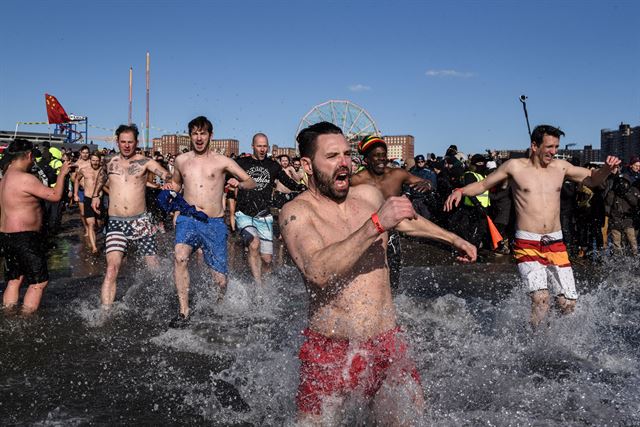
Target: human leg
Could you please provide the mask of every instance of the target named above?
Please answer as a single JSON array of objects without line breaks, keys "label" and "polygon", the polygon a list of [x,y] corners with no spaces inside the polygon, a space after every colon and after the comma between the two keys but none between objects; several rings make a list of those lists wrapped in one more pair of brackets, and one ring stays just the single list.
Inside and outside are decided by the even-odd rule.
[{"label": "human leg", "polygon": [[188,269],[188,260],[193,250],[191,246],[181,243],[175,244],[174,267],[174,274],[176,290],[179,304],[179,313],[188,318],[189,312],[189,289],[190,279]]},{"label": "human leg", "polygon": [[20,276],[14,279],[8,280],[5,290],[3,294],[3,308],[10,308],[14,307],[18,304],[19,298],[19,291],[24,279],[24,276]]},{"label": "human leg", "polygon": [[614,229],[610,229],[611,236],[615,254],[617,255],[621,255],[623,251],[622,240],[622,234],[620,230]]},{"label": "human leg", "polygon": [[531,292],[530,294],[532,306],[531,307],[531,318],[530,322],[534,329],[538,327],[541,322],[546,316],[549,310],[549,292],[547,289]]},{"label": "human leg", "polygon": [[42,297],[44,290],[48,284],[48,280],[44,282],[29,285],[26,291],[21,312],[23,314],[31,314],[36,311],[39,307]]},{"label": "human leg", "polygon": [[628,242],[630,246],[631,251],[634,256],[638,254],[638,245],[635,230],[633,227],[626,227],[624,231]]},{"label": "human leg", "polygon": [[97,253],[98,251],[96,243],[96,237],[95,226],[96,222],[94,217],[88,217],[90,218],[86,218],[88,234],[88,237],[92,253]]},{"label": "human leg", "polygon": [[105,277],[102,284],[101,291],[101,301],[103,308],[107,309],[111,307],[115,299],[116,291],[116,282],[120,267],[124,256],[124,252],[113,250],[106,254],[107,265]]}]

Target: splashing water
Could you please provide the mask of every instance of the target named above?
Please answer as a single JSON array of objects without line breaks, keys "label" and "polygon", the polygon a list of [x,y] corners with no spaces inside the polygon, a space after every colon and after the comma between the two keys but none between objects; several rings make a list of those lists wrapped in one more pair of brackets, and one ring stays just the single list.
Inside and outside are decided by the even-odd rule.
[{"label": "splashing water", "polygon": [[[0,418],[4,423],[21,425],[148,424],[215,424],[291,425],[296,423],[295,395],[298,384],[298,353],[307,316],[306,293],[297,270],[284,265],[258,290],[243,275],[231,274],[225,301],[215,305],[218,292],[207,275],[195,270],[191,277],[192,322],[187,329],[168,329],[168,322],[175,314],[177,305],[171,270],[172,260],[168,257],[160,274],[152,275],[131,265],[124,268],[119,284],[117,302],[107,317],[99,309],[100,276],[52,280],[40,312],[32,319],[0,317],[0,338],[3,350],[0,360]],[[529,298],[517,279],[512,265],[405,267],[401,292],[395,299],[400,323],[406,332],[421,378],[427,408],[423,416],[416,417],[403,389],[382,390],[401,396],[389,404],[409,418],[404,425],[640,425],[640,358],[638,354],[640,317],[640,282],[630,264],[617,263],[595,271],[579,272],[578,284],[581,294],[575,314],[562,317],[551,314],[549,325],[532,334],[528,324]],[[371,425],[376,417],[364,402],[352,399],[338,418],[343,425]]]}]

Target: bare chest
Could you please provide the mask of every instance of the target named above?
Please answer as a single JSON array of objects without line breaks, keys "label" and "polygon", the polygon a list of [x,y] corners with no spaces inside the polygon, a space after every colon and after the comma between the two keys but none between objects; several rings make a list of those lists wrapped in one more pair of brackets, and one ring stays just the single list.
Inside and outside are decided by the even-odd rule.
[{"label": "bare chest", "polygon": [[121,184],[130,183],[135,183],[140,184],[146,182],[147,176],[146,163],[148,162],[147,158],[142,160],[128,162],[116,161],[111,161],[107,167],[108,177],[111,185],[121,183]]},{"label": "bare chest", "polygon": [[544,170],[526,169],[512,177],[512,182],[515,193],[521,197],[552,196],[556,196],[560,193],[564,179],[564,172],[559,169],[550,169]]}]

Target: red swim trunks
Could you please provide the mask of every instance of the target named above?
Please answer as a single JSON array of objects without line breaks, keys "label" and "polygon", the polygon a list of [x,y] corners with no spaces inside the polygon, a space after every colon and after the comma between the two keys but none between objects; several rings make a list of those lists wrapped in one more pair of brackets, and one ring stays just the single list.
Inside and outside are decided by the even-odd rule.
[{"label": "red swim trunks", "polygon": [[300,373],[300,384],[296,398],[298,410],[305,413],[321,414],[322,406],[325,399],[331,396],[344,395],[356,390],[361,390],[367,398],[373,397],[387,378],[392,376],[399,382],[406,382],[409,377],[420,385],[419,374],[414,363],[407,355],[408,345],[401,336],[399,327],[363,342],[351,342],[346,339],[330,338],[308,329],[303,332],[307,339],[300,349],[299,358],[301,362]]}]

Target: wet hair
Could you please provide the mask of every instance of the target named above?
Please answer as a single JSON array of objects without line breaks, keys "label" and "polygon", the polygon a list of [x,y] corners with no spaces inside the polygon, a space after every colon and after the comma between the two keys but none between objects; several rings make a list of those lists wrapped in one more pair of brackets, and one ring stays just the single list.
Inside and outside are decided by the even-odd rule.
[{"label": "wet hair", "polygon": [[278,158],[281,162],[283,158],[287,158],[289,162],[291,162],[291,158],[286,154],[281,154]]},{"label": "wet hair", "polygon": [[83,151],[85,150],[89,151],[89,147],[87,145],[83,145],[79,150],[79,151]]},{"label": "wet hair", "polygon": [[90,154],[90,157],[92,157],[94,156],[101,160],[102,158],[102,152],[98,150],[96,150]]},{"label": "wet hair", "polygon": [[304,129],[297,135],[296,140],[298,143],[298,148],[301,157],[306,157],[313,158],[316,151],[316,143],[318,136],[328,134],[336,134],[343,135],[342,130],[337,126],[329,122],[319,122]]},{"label": "wet hair", "polygon": [[264,137],[267,141],[268,142],[268,138],[266,134],[259,132],[260,133],[256,133],[252,138],[252,145],[254,144],[257,137]]},{"label": "wet hair", "polygon": [[134,124],[127,124],[129,125],[122,124],[116,129],[115,133],[116,139],[119,139],[120,134],[127,132],[132,132],[134,136],[134,140],[138,142],[139,131],[136,125]]},{"label": "wet hair", "polygon": [[32,142],[28,140],[20,138],[17,138],[12,141],[7,148],[5,155],[8,157],[8,163],[16,159],[25,157],[28,153],[33,151],[34,147]]},{"label": "wet hair", "polygon": [[207,130],[209,134],[213,134],[213,126],[211,122],[204,116],[198,116],[189,122],[188,126],[189,134],[190,134],[196,129],[202,129]]},{"label": "wet hair", "polygon": [[550,125],[538,125],[533,131],[531,135],[531,142],[535,144],[538,148],[540,146],[543,140],[544,135],[547,135],[559,138],[562,136],[566,136],[564,132],[558,128]]}]

